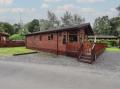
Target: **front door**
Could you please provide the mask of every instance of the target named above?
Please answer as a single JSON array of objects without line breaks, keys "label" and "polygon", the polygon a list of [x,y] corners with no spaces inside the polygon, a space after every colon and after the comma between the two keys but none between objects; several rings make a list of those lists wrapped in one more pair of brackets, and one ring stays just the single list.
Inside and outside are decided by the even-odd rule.
[{"label": "front door", "polygon": [[77,52],[79,50],[80,44],[78,40],[78,36],[77,32],[70,32],[68,33],[68,37],[67,50],[69,52]]}]

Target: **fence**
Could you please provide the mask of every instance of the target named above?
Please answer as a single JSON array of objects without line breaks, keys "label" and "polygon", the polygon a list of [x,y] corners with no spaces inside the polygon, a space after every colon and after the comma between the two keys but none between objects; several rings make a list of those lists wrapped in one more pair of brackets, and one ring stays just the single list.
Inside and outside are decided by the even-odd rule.
[{"label": "fence", "polygon": [[2,43],[1,42],[0,47],[16,47],[25,46],[25,41],[21,40],[19,40],[13,41],[9,40],[4,43]]}]

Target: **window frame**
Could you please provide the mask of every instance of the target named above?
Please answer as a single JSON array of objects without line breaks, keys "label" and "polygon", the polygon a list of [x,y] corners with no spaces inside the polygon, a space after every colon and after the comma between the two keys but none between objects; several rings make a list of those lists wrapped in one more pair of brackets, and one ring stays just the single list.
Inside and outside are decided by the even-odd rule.
[{"label": "window frame", "polygon": [[54,38],[54,34],[49,34],[48,36],[48,40],[53,40]]},{"label": "window frame", "polygon": [[61,43],[66,44],[67,42],[67,36],[65,35],[63,35],[63,42]]},{"label": "window frame", "polygon": [[42,35],[39,35],[39,40],[42,41]]}]

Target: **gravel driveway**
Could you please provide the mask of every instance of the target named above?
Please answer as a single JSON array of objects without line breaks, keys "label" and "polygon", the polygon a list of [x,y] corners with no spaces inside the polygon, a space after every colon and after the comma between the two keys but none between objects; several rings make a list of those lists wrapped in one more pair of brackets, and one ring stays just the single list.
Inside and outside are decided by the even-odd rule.
[{"label": "gravel driveway", "polygon": [[26,55],[18,56],[2,57],[1,56],[0,60],[5,61],[23,62],[28,63],[44,64],[55,65],[59,65],[73,67],[78,67],[83,68],[88,70],[92,69],[90,70],[96,70],[93,72],[102,72],[104,73],[105,71],[114,72],[120,72],[120,53],[118,52],[119,53],[115,52],[105,52],[99,57],[95,63],[91,65],[92,64],[88,64],[79,62],[76,61],[76,58],[73,58],[59,55],[59,56],[53,54],[41,52],[39,53]]},{"label": "gravel driveway", "polygon": [[1,57],[0,60],[0,89],[119,89],[120,87],[120,53],[116,53],[106,52],[98,58],[98,59],[93,65],[79,62],[76,61],[76,58],[74,58],[63,56],[57,56],[53,54],[45,53],[41,52],[39,53],[27,55],[17,56]]}]

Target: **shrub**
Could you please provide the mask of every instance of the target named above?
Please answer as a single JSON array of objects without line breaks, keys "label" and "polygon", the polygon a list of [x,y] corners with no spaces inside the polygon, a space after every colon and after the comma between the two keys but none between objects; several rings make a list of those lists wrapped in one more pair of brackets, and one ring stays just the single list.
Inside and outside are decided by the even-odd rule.
[{"label": "shrub", "polygon": [[20,34],[15,34],[9,37],[10,40],[24,40],[25,38],[26,37]]}]

